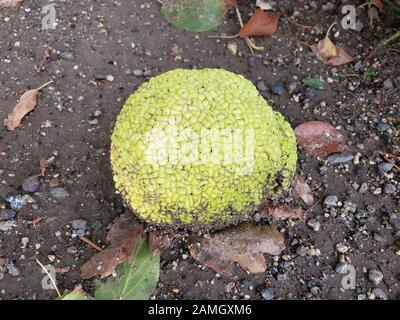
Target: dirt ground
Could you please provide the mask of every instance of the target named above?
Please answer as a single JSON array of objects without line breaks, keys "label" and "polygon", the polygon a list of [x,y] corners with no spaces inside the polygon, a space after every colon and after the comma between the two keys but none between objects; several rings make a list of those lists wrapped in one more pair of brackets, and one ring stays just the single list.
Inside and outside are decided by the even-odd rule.
[{"label": "dirt ground", "polygon": [[[55,1],[58,24],[54,30],[41,30],[42,8],[49,0],[26,1],[18,9],[0,9],[0,118],[4,119],[26,89],[38,87],[52,79],[54,83],[42,91],[38,106],[14,132],[0,128],[0,204],[3,209],[20,206],[10,224],[3,223],[0,232],[0,299],[55,299],[56,291],[42,289],[42,273],[34,258],[58,268],[57,281],[61,290],[72,289],[80,283],[90,292],[94,281],[81,281],[78,268],[96,252],[76,237],[77,229],[85,229],[88,238],[100,245],[107,245],[105,238],[110,223],[125,210],[114,189],[109,159],[110,136],[115,119],[126,98],[150,77],[175,68],[223,68],[241,74],[252,81],[263,80],[268,90],[260,91],[273,108],[284,114],[293,127],[310,120],[326,121],[339,128],[347,137],[355,159],[335,166],[299,151],[298,172],[307,178],[318,202],[308,213],[307,219],[289,227],[286,221],[277,224],[286,237],[287,250],[275,261],[268,257],[270,268],[263,274],[251,275],[238,268],[235,277],[222,277],[190,258],[185,241],[176,242],[171,249],[163,253],[161,279],[154,295],[156,299],[398,299],[400,294],[400,210],[399,205],[400,181],[398,168],[381,165],[386,161],[376,151],[400,155],[400,62],[399,45],[380,50],[366,61],[366,56],[378,42],[400,28],[400,19],[391,9],[376,18],[374,28],[369,28],[365,9],[357,11],[365,26],[360,32],[340,28],[340,1],[279,1],[280,6],[299,23],[314,28],[302,28],[281,18],[278,31],[271,37],[257,38],[256,43],[266,47],[253,58],[242,40],[235,39],[239,51],[235,56],[226,49],[227,40],[208,39],[207,34],[237,34],[238,26],[234,14],[229,14],[226,23],[213,32],[197,34],[175,29],[162,19],[157,2],[144,0],[116,1]],[[332,33],[334,41],[354,55],[354,62],[335,68],[325,66],[309,49],[298,42],[315,43],[336,20]],[[40,174],[39,161],[55,156],[37,192],[29,193],[23,189],[35,188],[35,181],[22,189],[24,179]],[[356,289],[343,290],[340,260],[356,268]],[[304,87],[300,80],[309,77],[325,79],[329,89],[322,91]],[[41,62],[46,48],[52,48],[49,60],[40,74],[34,68]],[[336,207],[328,207],[324,202],[328,195],[337,195]],[[181,56],[172,55],[172,46],[182,48]],[[242,6],[243,15],[246,20],[252,7]],[[278,95],[270,90],[271,85],[280,87],[282,94]],[[288,83],[298,84],[288,92]],[[366,75],[372,68],[375,74]]]}]

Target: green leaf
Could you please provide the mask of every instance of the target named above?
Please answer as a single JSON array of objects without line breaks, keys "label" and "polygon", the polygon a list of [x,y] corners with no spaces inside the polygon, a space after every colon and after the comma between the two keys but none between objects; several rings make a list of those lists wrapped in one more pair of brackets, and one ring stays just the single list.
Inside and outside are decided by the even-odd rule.
[{"label": "green leaf", "polygon": [[75,289],[71,292],[68,291],[64,293],[65,294],[55,300],[67,300],[65,301],[72,300],[77,300],[75,301],[82,300],[93,300],[93,298],[85,293],[82,289],[78,288],[80,289]]},{"label": "green leaf", "polygon": [[321,90],[325,90],[326,88],[326,86],[324,82],[318,79],[306,78],[301,82],[307,86],[317,89]]},{"label": "green leaf", "polygon": [[224,0],[163,0],[162,3],[161,12],[167,21],[171,23],[174,27],[194,32],[202,32],[211,30],[221,24],[224,20]]},{"label": "green leaf", "polygon": [[147,300],[149,299],[159,280],[160,266],[160,253],[156,253],[152,254],[150,250],[148,236],[139,237],[136,245],[135,252],[131,260],[123,263],[119,269],[120,277],[116,279],[109,279],[104,283],[99,283],[95,295],[95,300]]}]

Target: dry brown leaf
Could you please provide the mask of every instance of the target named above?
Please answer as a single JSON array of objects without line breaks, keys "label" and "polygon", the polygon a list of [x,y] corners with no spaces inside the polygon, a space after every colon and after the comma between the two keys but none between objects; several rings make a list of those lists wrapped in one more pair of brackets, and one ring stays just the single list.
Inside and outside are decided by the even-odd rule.
[{"label": "dry brown leaf", "polygon": [[131,213],[123,215],[116,219],[107,236],[107,240],[109,240],[111,244],[109,247],[94,255],[91,259],[81,266],[81,279],[88,279],[96,276],[100,276],[100,278],[104,278],[112,274],[118,265],[132,258],[138,237],[143,234],[144,230],[143,226],[135,223]]},{"label": "dry brown leaf", "polygon": [[13,8],[18,7],[23,0],[0,0],[0,8]]},{"label": "dry brown leaf", "polygon": [[303,200],[308,206],[310,206],[314,204],[314,199],[311,188],[309,186],[304,180],[303,176],[296,175],[293,181],[292,187],[293,189],[293,195],[295,198],[299,198]]},{"label": "dry brown leaf", "polygon": [[39,167],[40,165],[41,176],[43,176],[44,178],[47,169],[54,163],[55,159],[55,157],[53,156],[46,160],[47,159],[44,159],[40,160]]},{"label": "dry brown leaf", "polygon": [[261,273],[265,271],[267,267],[267,263],[263,254],[279,255],[285,248],[283,235],[274,227],[266,225],[258,226],[247,224],[232,228],[214,234],[208,238],[201,238],[196,244],[189,246],[191,256],[202,264],[213,269],[217,272],[229,275],[233,274],[235,269],[234,264],[235,262],[239,264],[241,268],[251,273]]},{"label": "dry brown leaf", "polygon": [[270,218],[273,220],[297,219],[304,219],[305,217],[305,213],[303,209],[299,207],[292,207],[285,205],[273,205],[268,202],[265,202],[261,204],[260,209],[260,214],[262,218]]},{"label": "dry brown leaf", "polygon": [[31,90],[27,90],[21,97],[19,103],[14,107],[12,111],[4,121],[4,125],[6,126],[9,131],[15,130],[20,124],[23,118],[36,107],[37,103],[37,97],[38,91],[35,89]]},{"label": "dry brown leaf", "polygon": [[250,19],[240,30],[239,35],[241,38],[245,38],[255,36],[269,36],[273,34],[277,29],[278,24],[281,13],[274,13],[266,12],[261,9],[256,9],[253,15]]},{"label": "dry brown leaf", "polygon": [[331,125],[327,123],[319,121],[311,121],[302,124],[296,127],[294,131],[296,135],[297,139],[297,143],[308,153],[313,156],[320,157],[324,157],[328,155],[334,153],[344,152],[347,148],[344,136],[339,132]]},{"label": "dry brown leaf", "polygon": [[165,249],[170,247],[175,237],[174,234],[175,233],[167,232],[151,231],[149,234],[149,247],[151,252],[154,252],[158,250]]},{"label": "dry brown leaf", "polygon": [[335,45],[330,39],[327,34],[327,36],[318,42],[318,44],[310,46],[311,50],[324,62],[322,63],[333,66],[339,66],[350,62],[354,59],[350,55],[341,48]]}]

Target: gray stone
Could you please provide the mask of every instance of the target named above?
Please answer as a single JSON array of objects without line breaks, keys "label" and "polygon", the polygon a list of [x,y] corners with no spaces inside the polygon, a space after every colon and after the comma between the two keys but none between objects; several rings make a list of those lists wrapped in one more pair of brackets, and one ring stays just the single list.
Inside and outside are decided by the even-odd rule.
[{"label": "gray stone", "polygon": [[393,164],[391,163],[385,162],[378,164],[378,169],[381,174],[383,174],[387,173],[391,171],[393,167]]},{"label": "gray stone", "polygon": [[77,219],[73,221],[72,220],[73,235],[76,236],[81,237],[85,235],[87,230],[87,221],[82,219]]},{"label": "gray stone", "polygon": [[134,69],[136,70],[133,70],[133,75],[137,76],[138,77],[144,76],[142,75],[144,74],[142,70],[138,69]]},{"label": "gray stone", "polygon": [[261,290],[261,294],[264,300],[273,300],[274,298],[274,293],[272,288],[267,288],[269,287],[265,288]]},{"label": "gray stone", "polygon": [[4,232],[12,231],[11,230],[13,226],[14,226],[15,222],[14,220],[8,220],[10,221],[0,222],[0,230]]},{"label": "gray stone", "polygon": [[325,198],[324,202],[324,206],[329,207],[336,207],[338,206],[338,202],[339,200],[337,196],[335,195],[329,195]]},{"label": "gray stone", "polygon": [[394,89],[394,85],[391,79],[386,79],[383,84],[383,88],[386,90],[390,90]]},{"label": "gray stone", "polygon": [[314,231],[318,232],[320,229],[320,222],[319,222],[315,219],[309,219],[307,223]]},{"label": "gray stone", "polygon": [[348,151],[345,152],[332,154],[327,157],[326,159],[329,163],[333,165],[345,163],[350,161],[353,160],[354,156],[352,152]]},{"label": "gray stone", "polygon": [[380,283],[383,279],[384,275],[379,270],[373,269],[369,271],[368,277],[371,282],[375,285],[379,285]]},{"label": "gray stone", "polygon": [[22,188],[25,192],[34,193],[39,190],[40,186],[40,178],[37,176],[33,176],[23,180],[22,187]]},{"label": "gray stone", "polygon": [[307,250],[305,246],[301,245],[296,249],[296,252],[299,256],[304,257],[307,255]]},{"label": "gray stone", "polygon": [[76,56],[74,52],[60,52],[60,54],[59,55],[61,59],[69,61],[74,61],[76,58]]},{"label": "gray stone", "polygon": [[387,300],[387,295],[382,289],[378,288],[374,288],[372,292],[375,296],[377,298],[381,300]]},{"label": "gray stone", "polygon": [[348,267],[346,263],[340,262],[336,265],[335,269],[336,273],[342,274],[346,274],[348,271]]},{"label": "gray stone", "polygon": [[390,129],[390,125],[386,123],[380,123],[379,125],[378,123],[377,129],[380,133],[384,133],[386,131]]},{"label": "gray stone", "polygon": [[95,74],[94,76],[95,80],[99,81],[103,81],[106,80],[106,76],[102,74]]},{"label": "gray stone", "polygon": [[17,277],[21,275],[21,270],[12,263],[11,263],[6,266],[8,270],[9,274],[10,274],[15,277]]},{"label": "gray stone", "polygon": [[52,188],[51,190],[50,188],[50,193],[53,198],[58,199],[63,199],[69,197],[69,193],[63,188]]},{"label": "gray stone", "polygon": [[358,192],[361,194],[362,194],[368,191],[369,187],[367,183],[363,182],[365,183],[362,183],[360,187]]},{"label": "gray stone", "polygon": [[391,214],[389,219],[390,223],[396,231],[399,231],[400,229],[400,214]]},{"label": "gray stone", "polygon": [[267,91],[267,87],[264,81],[265,80],[257,80],[256,82],[256,86],[258,90],[262,92]]},{"label": "gray stone", "polygon": [[384,193],[388,194],[392,194],[396,192],[397,190],[396,186],[392,184],[386,184],[384,188]]},{"label": "gray stone", "polygon": [[298,85],[297,81],[293,80],[289,80],[287,84],[287,89],[290,94],[293,94],[296,90]]},{"label": "gray stone", "polygon": [[273,94],[274,92],[274,94],[279,96],[283,95],[285,90],[283,84],[281,83],[275,83],[271,85],[271,90]]},{"label": "gray stone", "polygon": [[16,217],[16,212],[14,210],[8,209],[0,209],[0,222],[2,221],[6,221],[14,219],[15,215]]}]

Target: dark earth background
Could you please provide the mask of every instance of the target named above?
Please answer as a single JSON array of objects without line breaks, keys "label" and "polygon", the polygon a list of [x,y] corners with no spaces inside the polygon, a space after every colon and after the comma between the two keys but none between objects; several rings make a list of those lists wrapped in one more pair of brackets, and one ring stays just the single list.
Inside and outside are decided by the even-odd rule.
[{"label": "dark earth background", "polygon": [[[87,237],[101,246],[106,246],[105,236],[112,221],[124,211],[120,198],[115,194],[109,160],[110,136],[115,119],[126,98],[150,77],[175,68],[219,67],[239,73],[255,83],[273,108],[283,113],[293,127],[310,120],[321,120],[334,124],[347,138],[355,159],[334,166],[299,151],[298,171],[305,177],[320,202],[310,210],[305,221],[278,223],[279,229],[285,233],[287,248],[279,258],[268,257],[269,267],[265,274],[251,275],[238,268],[235,277],[223,277],[200,265],[190,257],[185,240],[176,241],[172,248],[163,253],[161,279],[153,297],[158,299],[396,299],[400,297],[400,257],[399,172],[375,152],[379,150],[399,155],[400,125],[400,60],[399,45],[379,50],[376,55],[365,60],[368,54],[379,42],[400,28],[400,19],[391,9],[376,17],[374,29],[369,27],[367,12],[361,8],[358,13],[365,26],[361,32],[341,29],[340,1],[280,1],[276,3],[299,23],[314,26],[305,30],[281,18],[278,30],[272,37],[256,38],[256,43],[266,47],[253,58],[242,40],[210,40],[206,35],[238,32],[235,14],[230,13],[225,24],[213,32],[198,34],[177,30],[164,21],[159,12],[159,4],[154,1],[133,0],[129,1],[55,1],[58,25],[55,30],[41,31],[42,8],[48,1],[25,1],[18,9],[0,9],[0,119],[4,119],[26,89],[38,87],[52,79],[56,82],[43,90],[37,108],[25,118],[21,126],[12,133],[0,128],[0,203],[3,209],[13,206],[18,211],[13,223],[1,223],[0,234],[0,299],[55,299],[56,291],[42,289],[41,282],[44,275],[34,258],[60,269],[57,275],[58,287],[63,290],[72,289],[79,283],[90,292],[94,281],[80,281],[79,267],[96,252],[75,236],[84,230]],[[322,38],[330,25],[338,21],[331,34],[334,41],[356,57],[353,63],[334,68],[324,65],[311,51],[296,40],[312,43]],[[46,174],[37,192],[30,194],[22,189],[24,179],[40,174],[39,161],[55,155],[55,161]],[[356,290],[341,289],[343,261],[356,268]],[[325,92],[301,86],[301,79],[309,76],[325,80],[329,87]],[[44,71],[38,73],[34,66],[39,64],[47,47],[54,48]],[[238,52],[235,56],[227,50],[226,43],[237,42]],[[244,4],[241,8],[245,21],[252,7]],[[363,76],[368,67],[375,70],[374,76]],[[183,50],[180,56],[174,55],[176,46]]]}]

